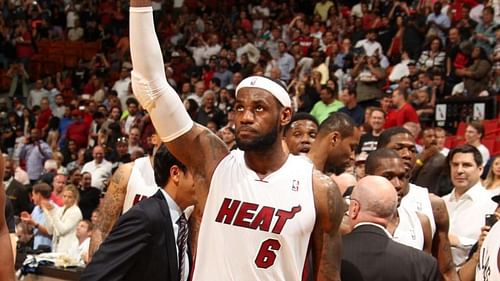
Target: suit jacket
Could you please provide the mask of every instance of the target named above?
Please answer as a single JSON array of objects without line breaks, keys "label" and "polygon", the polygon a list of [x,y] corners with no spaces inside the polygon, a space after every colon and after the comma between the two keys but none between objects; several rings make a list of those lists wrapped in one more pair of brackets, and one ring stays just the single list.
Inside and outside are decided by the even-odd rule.
[{"label": "suit jacket", "polygon": [[21,211],[25,211],[31,213],[34,207],[30,200],[28,188],[27,188],[21,183],[15,179],[12,179],[10,183],[7,187],[6,192],[7,198],[11,201],[14,213],[14,215],[20,216]]},{"label": "suit jacket", "polygon": [[437,261],[430,255],[392,240],[382,229],[372,225],[363,225],[356,228],[349,234],[343,237],[343,254],[341,268],[341,278],[344,281],[435,281],[439,280]]},{"label": "suit jacket", "polygon": [[119,218],[109,235],[92,258],[91,262],[82,274],[80,281],[94,281],[103,280],[107,281],[122,280],[139,280],[143,281],[170,280],[179,280],[176,244],[169,207],[160,189],[155,195],[140,202]]}]

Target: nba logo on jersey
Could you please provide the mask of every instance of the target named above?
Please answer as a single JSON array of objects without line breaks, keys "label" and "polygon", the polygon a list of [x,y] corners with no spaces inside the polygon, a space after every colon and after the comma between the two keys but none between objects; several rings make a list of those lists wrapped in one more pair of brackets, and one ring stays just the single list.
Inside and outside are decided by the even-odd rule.
[{"label": "nba logo on jersey", "polygon": [[299,187],[299,181],[297,180],[293,180],[292,185],[292,191],[298,191]]}]

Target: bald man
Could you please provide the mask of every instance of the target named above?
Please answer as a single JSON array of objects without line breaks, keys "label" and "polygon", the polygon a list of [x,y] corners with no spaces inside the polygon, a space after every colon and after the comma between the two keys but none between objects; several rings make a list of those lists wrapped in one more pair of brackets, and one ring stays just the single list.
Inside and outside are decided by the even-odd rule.
[{"label": "bald man", "polygon": [[398,197],[394,187],[387,179],[379,176],[367,176],[359,181],[351,194],[349,211],[350,223],[353,228],[352,232],[343,237],[343,254],[341,272],[343,280],[369,280],[400,281],[406,280],[419,281],[439,280],[437,262],[433,257],[413,248],[394,242],[386,228],[396,210],[398,202]]}]

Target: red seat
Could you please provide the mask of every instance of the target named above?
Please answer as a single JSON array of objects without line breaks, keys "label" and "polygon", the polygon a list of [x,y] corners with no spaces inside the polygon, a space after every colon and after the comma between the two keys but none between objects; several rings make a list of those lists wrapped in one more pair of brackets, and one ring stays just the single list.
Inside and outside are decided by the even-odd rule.
[{"label": "red seat", "polygon": [[448,148],[452,148],[453,143],[455,142],[456,138],[455,136],[447,136],[446,135],[445,140],[444,146]]},{"label": "red seat", "polygon": [[456,134],[456,136],[462,136],[462,138],[465,134],[466,129],[467,125],[465,122],[460,122],[457,129]]},{"label": "red seat", "polygon": [[491,156],[495,150],[495,140],[493,139],[483,139],[482,142],[483,145],[487,147],[490,153]]},{"label": "red seat", "polygon": [[494,147],[494,151],[491,152],[492,156],[500,156],[500,139],[498,140],[496,140],[495,143]]}]

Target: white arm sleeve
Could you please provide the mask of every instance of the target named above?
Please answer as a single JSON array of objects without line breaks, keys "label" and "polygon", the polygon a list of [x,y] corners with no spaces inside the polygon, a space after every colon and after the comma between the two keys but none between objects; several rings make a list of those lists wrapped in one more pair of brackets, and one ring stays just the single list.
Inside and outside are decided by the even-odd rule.
[{"label": "white arm sleeve", "polygon": [[130,7],[130,47],[133,66],[132,79],[132,86],[134,94],[143,107],[149,112],[151,119],[156,130],[162,141],[168,142],[184,134],[192,128],[193,122],[187,113],[178,95],[175,91],[168,83],[166,79],[162,54],[158,40],[156,36],[153,19],[152,7]]}]

